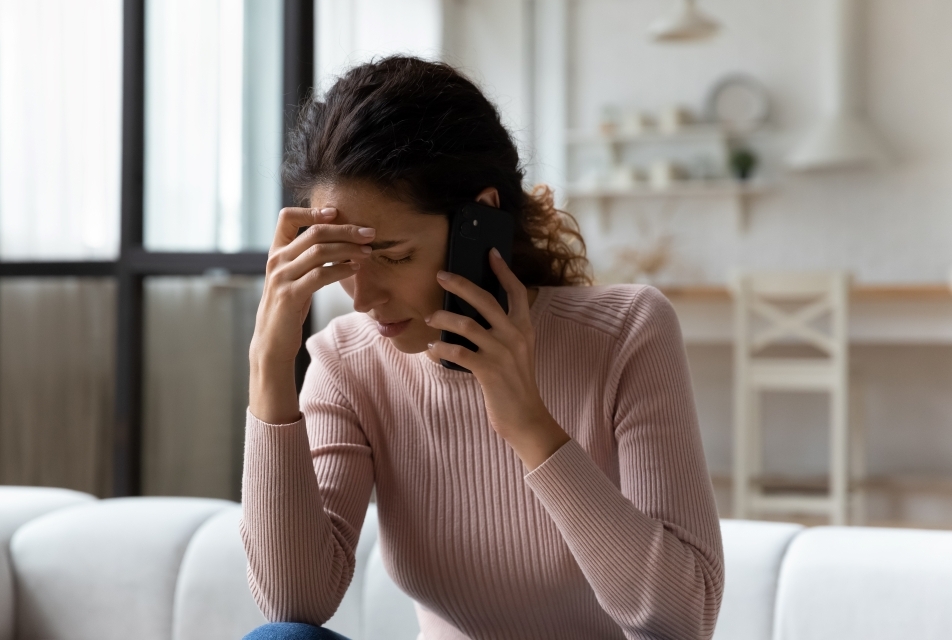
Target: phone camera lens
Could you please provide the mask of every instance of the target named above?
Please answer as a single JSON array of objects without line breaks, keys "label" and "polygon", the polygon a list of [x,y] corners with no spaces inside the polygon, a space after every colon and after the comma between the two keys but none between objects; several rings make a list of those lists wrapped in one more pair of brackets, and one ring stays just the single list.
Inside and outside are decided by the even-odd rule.
[{"label": "phone camera lens", "polygon": [[460,235],[465,238],[472,240],[478,240],[480,236],[478,228],[478,219],[468,217],[462,221],[460,228]]}]

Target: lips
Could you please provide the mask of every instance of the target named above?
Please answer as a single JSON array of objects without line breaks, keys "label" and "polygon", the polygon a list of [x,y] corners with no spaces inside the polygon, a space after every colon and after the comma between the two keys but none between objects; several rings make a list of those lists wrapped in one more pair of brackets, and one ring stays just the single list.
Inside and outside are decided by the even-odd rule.
[{"label": "lips", "polygon": [[382,336],[389,338],[395,337],[405,331],[412,319],[407,319],[402,321],[386,323],[378,321],[376,323],[378,331]]}]

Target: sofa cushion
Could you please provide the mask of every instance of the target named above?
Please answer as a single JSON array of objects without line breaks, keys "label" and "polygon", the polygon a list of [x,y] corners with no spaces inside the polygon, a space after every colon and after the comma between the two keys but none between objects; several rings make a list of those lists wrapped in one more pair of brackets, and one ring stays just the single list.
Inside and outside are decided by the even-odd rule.
[{"label": "sofa cushion", "polygon": [[66,489],[44,487],[0,486],[0,640],[14,640],[14,579],[10,564],[8,549],[11,537],[24,524],[49,512],[87,502],[94,501],[95,497],[89,494]]},{"label": "sofa cushion", "polygon": [[364,589],[368,568],[369,558],[377,543],[378,535],[378,521],[376,504],[370,503],[364,521],[355,554],[355,571],[353,579],[342,601],[334,615],[324,626],[352,640],[364,640],[365,634],[362,626]]},{"label": "sofa cushion", "polygon": [[221,511],[202,524],[189,543],[179,570],[174,603],[172,640],[236,640],[266,622],[255,602],[248,585],[246,556],[239,533],[240,505],[234,505]]},{"label": "sofa cushion", "polygon": [[211,517],[234,504],[228,501],[190,498],[131,498],[105,500],[48,514],[30,522],[17,531],[10,544],[11,558],[17,581],[17,627],[19,640],[167,640],[172,637],[173,601],[179,568],[193,534]]},{"label": "sofa cushion", "polygon": [[817,527],[800,534],[792,543],[783,562],[778,589],[775,634],[776,640],[903,640],[911,638],[926,640],[952,637],[952,532],[872,528]]},{"label": "sofa cushion", "polygon": [[368,561],[363,592],[363,605],[362,640],[415,640],[418,636],[420,629],[413,600],[399,588],[386,571],[379,543],[371,551]]},{"label": "sofa cushion", "polygon": [[725,584],[724,595],[714,634],[714,640],[770,640],[772,632],[775,597],[782,560],[789,544],[805,527],[794,524],[735,520],[721,520],[721,528],[725,558]]}]

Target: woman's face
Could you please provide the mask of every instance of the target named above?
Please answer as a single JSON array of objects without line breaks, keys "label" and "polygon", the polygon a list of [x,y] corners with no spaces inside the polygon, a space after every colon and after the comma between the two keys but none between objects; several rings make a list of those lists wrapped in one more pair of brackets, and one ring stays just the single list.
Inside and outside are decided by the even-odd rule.
[{"label": "woman's face", "polygon": [[402,352],[415,353],[426,351],[428,343],[439,339],[439,330],[428,327],[422,319],[442,307],[444,291],[437,282],[436,273],[445,266],[448,229],[448,220],[446,216],[421,213],[405,202],[388,197],[379,189],[364,182],[349,181],[313,189],[311,196],[311,206],[315,208],[335,207],[338,212],[334,224],[353,224],[376,229],[372,244],[373,252],[354,275],[339,282],[353,301],[355,310],[369,315],[377,324],[378,331],[387,338]]}]

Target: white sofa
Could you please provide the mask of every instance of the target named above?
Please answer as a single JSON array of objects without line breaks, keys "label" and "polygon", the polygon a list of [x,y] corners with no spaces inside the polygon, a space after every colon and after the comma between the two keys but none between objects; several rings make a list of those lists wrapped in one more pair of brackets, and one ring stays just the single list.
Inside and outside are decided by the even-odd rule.
[{"label": "white sofa", "polygon": [[[73,491],[0,486],[0,636],[0,640],[236,640],[263,621],[246,584],[244,555],[238,533],[239,505],[228,501],[181,498],[144,498],[99,500]],[[728,582],[715,636],[716,640],[882,640],[952,638],[952,532],[828,527],[805,529],[796,525],[724,520],[723,525]],[[376,510],[371,506],[359,543],[355,579],[329,627],[354,640],[414,640],[418,632],[412,601],[400,592],[384,571],[377,543]]]}]

